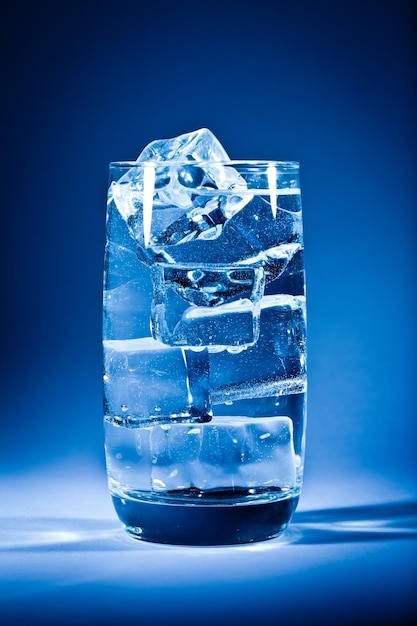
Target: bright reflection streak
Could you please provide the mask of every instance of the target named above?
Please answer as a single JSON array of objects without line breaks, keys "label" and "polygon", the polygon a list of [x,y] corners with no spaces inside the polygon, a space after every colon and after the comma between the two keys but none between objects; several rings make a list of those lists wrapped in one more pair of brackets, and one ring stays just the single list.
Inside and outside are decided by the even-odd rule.
[{"label": "bright reflection streak", "polygon": [[68,531],[45,531],[43,532],[27,532],[25,536],[11,537],[10,536],[0,539],[0,548],[5,549],[37,547],[78,542],[82,539],[80,533]]},{"label": "bright reflection streak", "polygon": [[0,551],[12,551],[42,549],[71,549],[83,547],[83,549],[106,545],[110,548],[114,545],[114,541],[120,536],[124,537],[124,530],[114,521],[93,520],[78,518],[73,519],[45,518],[28,517],[19,519],[11,517],[2,519],[0,523]]},{"label": "bright reflection streak", "polygon": [[144,166],[144,184],[143,207],[143,219],[144,241],[145,247],[148,247],[150,237],[152,217],[153,199],[155,183],[155,168],[151,166]]},{"label": "bright reflection streak", "polygon": [[277,212],[277,199],[276,176],[276,170],[274,166],[268,166],[267,171],[268,186],[270,194],[270,198],[272,213],[275,219]]}]

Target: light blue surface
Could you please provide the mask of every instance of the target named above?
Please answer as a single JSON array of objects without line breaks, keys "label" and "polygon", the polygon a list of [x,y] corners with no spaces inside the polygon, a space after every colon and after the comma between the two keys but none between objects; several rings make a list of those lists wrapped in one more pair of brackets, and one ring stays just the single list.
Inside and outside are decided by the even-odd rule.
[{"label": "light blue surface", "polygon": [[292,525],[281,538],[245,546],[204,548],[164,546],[132,540],[121,528],[112,508],[101,468],[78,456],[59,465],[54,465],[3,480],[1,500],[8,503],[0,515],[0,613],[8,624],[63,625],[99,623],[106,624],[123,623],[182,625],[221,623],[274,625],[281,623],[300,625],[318,620],[321,624],[407,624],[415,608],[415,583],[417,579],[417,507],[408,494],[387,483],[357,476],[342,480],[329,480],[325,493],[308,481]]}]

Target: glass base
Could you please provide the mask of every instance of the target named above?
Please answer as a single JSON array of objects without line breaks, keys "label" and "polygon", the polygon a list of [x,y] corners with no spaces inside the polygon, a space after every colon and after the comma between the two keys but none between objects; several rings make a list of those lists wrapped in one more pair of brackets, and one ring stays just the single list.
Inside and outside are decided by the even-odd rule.
[{"label": "glass base", "polygon": [[287,527],[297,506],[299,495],[286,498],[230,504],[205,504],[183,501],[179,503],[144,500],[112,494],[112,498],[115,509],[128,534],[135,538],[151,542],[179,545],[230,545],[262,541],[281,535]]}]

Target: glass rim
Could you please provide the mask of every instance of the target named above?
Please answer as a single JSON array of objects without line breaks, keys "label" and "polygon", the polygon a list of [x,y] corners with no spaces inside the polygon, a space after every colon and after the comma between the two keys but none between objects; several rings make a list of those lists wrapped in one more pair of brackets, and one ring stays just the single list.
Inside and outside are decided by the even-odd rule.
[{"label": "glass rim", "polygon": [[197,167],[212,166],[232,166],[238,168],[256,169],[265,170],[272,167],[279,171],[298,171],[300,166],[298,161],[257,160],[241,159],[234,159],[218,161],[216,160],[180,160],[173,159],[164,161],[162,160],[138,161],[127,160],[113,161],[109,163],[109,168],[129,169],[136,167],[160,167],[193,166]]}]

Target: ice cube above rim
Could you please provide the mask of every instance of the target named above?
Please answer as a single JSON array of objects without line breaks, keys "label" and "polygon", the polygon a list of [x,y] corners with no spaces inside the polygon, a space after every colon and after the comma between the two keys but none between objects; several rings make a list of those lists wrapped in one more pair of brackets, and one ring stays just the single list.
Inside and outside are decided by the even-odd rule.
[{"label": "ice cube above rim", "polygon": [[189,132],[170,139],[162,139],[154,140],[145,147],[139,155],[136,162],[147,162],[180,160],[189,161],[229,161],[229,156],[219,141],[211,131],[207,128],[202,128],[195,131]]}]

